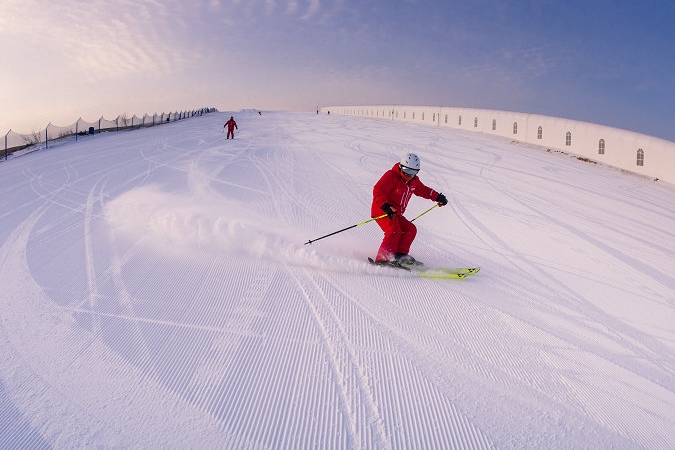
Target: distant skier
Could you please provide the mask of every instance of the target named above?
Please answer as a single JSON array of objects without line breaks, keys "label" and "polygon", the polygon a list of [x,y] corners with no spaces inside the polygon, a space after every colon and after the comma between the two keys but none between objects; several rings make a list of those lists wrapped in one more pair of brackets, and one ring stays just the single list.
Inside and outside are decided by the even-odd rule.
[{"label": "distant skier", "polygon": [[418,156],[412,153],[408,153],[378,180],[373,189],[373,199],[371,209],[371,218],[381,216],[384,211],[388,216],[376,221],[384,232],[384,237],[376,257],[375,261],[380,263],[393,261],[407,265],[421,264],[408,254],[412,243],[416,236],[417,227],[403,216],[409,201],[413,194],[420,197],[432,200],[443,206],[448,202],[445,196],[426,186],[416,176],[420,169],[420,160]]},{"label": "distant skier", "polygon": [[227,134],[226,139],[229,139],[231,135],[233,140],[234,138],[234,130],[238,128],[237,124],[234,119],[232,115],[229,120],[224,124],[224,128],[227,127]]}]

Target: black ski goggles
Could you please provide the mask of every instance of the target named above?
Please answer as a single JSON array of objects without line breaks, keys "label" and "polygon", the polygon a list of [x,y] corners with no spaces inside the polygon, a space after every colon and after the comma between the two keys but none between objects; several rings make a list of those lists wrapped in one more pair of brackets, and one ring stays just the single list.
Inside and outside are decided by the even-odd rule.
[{"label": "black ski goggles", "polygon": [[414,169],[400,164],[400,168],[403,173],[410,176],[416,176],[419,171],[419,169]]}]

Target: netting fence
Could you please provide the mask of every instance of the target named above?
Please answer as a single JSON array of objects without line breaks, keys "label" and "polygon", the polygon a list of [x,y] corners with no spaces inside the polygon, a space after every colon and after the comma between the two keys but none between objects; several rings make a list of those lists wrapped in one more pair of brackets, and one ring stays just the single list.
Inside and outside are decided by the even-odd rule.
[{"label": "netting fence", "polygon": [[8,155],[21,150],[47,148],[53,142],[66,139],[78,140],[79,138],[104,132],[112,132],[134,130],[168,123],[213,112],[217,112],[217,108],[201,108],[189,111],[162,113],[146,114],[141,118],[134,115],[130,118],[125,114],[119,116],[113,120],[109,120],[102,117],[95,122],[88,122],[80,118],[73,124],[66,126],[57,126],[50,124],[43,129],[30,134],[22,134],[14,132],[10,129],[2,138],[3,148],[2,158],[7,159]]}]

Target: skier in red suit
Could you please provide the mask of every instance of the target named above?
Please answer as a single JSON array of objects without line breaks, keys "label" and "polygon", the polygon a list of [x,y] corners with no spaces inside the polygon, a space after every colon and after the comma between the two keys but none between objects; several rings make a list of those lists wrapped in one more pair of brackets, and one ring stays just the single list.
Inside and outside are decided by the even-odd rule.
[{"label": "skier in red suit", "polygon": [[232,115],[229,120],[223,126],[228,128],[227,133],[226,139],[229,139],[231,135],[233,140],[234,138],[234,128],[238,129],[238,127]]},{"label": "skier in red suit", "polygon": [[403,216],[409,201],[413,195],[432,200],[443,206],[447,204],[447,200],[444,195],[424,185],[417,176],[420,169],[420,160],[418,156],[412,153],[408,153],[378,180],[373,189],[373,200],[371,208],[371,217],[380,217],[384,211],[388,216],[377,220],[378,224],[384,232],[384,237],[376,257],[376,262],[395,261],[401,264],[421,264],[408,254],[412,243],[415,238],[417,230],[415,226]]}]

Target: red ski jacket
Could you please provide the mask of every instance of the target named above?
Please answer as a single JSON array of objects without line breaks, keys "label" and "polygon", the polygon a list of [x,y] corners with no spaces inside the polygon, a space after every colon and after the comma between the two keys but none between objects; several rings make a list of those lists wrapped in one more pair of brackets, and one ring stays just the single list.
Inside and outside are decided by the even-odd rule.
[{"label": "red ski jacket", "polygon": [[238,127],[235,121],[231,118],[226,122],[224,126],[227,126],[228,130],[229,131],[233,131],[235,127],[236,128],[238,129]]},{"label": "red ski jacket", "polygon": [[409,201],[413,194],[420,197],[432,200],[436,199],[438,195],[436,191],[424,185],[417,176],[406,182],[402,177],[398,162],[392,168],[383,175],[375,185],[373,189],[373,200],[371,208],[371,217],[377,217],[383,214],[382,206],[387,203],[394,207],[400,215],[404,213]]}]

